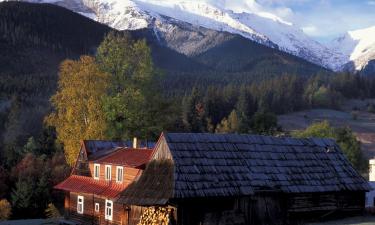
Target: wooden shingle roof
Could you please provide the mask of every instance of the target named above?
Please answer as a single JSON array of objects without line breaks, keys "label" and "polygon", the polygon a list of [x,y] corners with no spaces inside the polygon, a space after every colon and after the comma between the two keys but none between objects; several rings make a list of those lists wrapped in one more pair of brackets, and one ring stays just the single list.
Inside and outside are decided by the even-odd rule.
[{"label": "wooden shingle roof", "polygon": [[[365,179],[354,169],[337,144],[332,139],[321,139],[317,138],[307,139],[283,138],[264,136],[229,134],[204,134],[182,133],[168,133],[164,135],[175,164],[175,197],[181,197],[190,196],[191,190],[200,190],[204,191],[213,189],[215,193],[226,195],[230,194],[232,188],[246,189],[250,186],[255,190],[280,190],[287,193],[325,192],[338,191],[366,191],[370,189]],[[206,181],[215,181],[217,185],[211,183]]]},{"label": "wooden shingle roof", "polygon": [[[121,194],[120,201],[125,204],[145,205],[166,204],[169,199],[212,197],[228,197],[250,195],[258,191],[276,191],[286,193],[309,193],[347,191],[367,191],[371,189],[366,181],[353,167],[335,142],[329,139],[305,139],[285,138],[250,135],[229,134],[163,133],[155,149],[151,162],[140,177]],[[170,160],[169,169],[157,168],[162,165],[157,161]],[[162,188],[162,184],[167,184],[166,188]]]}]

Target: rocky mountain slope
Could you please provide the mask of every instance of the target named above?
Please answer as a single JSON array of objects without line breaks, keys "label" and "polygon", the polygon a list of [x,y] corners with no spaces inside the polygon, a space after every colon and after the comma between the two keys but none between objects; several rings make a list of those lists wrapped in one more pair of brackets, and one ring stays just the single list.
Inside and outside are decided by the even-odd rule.
[{"label": "rocky mountain slope", "polygon": [[65,7],[118,30],[135,30],[145,28],[153,29],[156,35],[163,37],[167,45],[177,51],[186,55],[196,55],[213,46],[207,43],[213,38],[189,33],[197,27],[203,27],[212,30],[237,34],[261,44],[287,52],[313,63],[334,70],[339,70],[347,58],[342,54],[326,47],[310,38],[301,30],[293,25],[270,13],[261,11],[255,0],[245,2],[244,11],[236,11],[226,5],[221,1],[200,0],[200,1],[172,0],[26,0],[31,2],[46,3],[53,3]]}]

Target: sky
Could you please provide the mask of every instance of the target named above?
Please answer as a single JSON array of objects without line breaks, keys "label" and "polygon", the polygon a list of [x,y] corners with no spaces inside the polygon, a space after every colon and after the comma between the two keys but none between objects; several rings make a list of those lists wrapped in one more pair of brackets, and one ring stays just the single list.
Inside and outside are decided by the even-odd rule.
[{"label": "sky", "polygon": [[[327,42],[343,34],[348,31],[361,29],[375,26],[375,0],[256,0],[257,7],[261,7],[262,10],[268,11],[273,13],[285,20],[291,22],[304,30],[305,33],[319,41],[323,42]],[[248,0],[248,4],[254,5],[254,1]],[[237,0],[231,0],[234,2]]]}]

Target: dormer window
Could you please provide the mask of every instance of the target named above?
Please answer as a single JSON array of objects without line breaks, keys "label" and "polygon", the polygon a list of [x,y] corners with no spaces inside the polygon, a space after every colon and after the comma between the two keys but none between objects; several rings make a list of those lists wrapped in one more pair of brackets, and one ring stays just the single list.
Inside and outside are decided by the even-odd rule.
[{"label": "dormer window", "polygon": [[111,179],[111,165],[106,165],[105,168],[105,180],[110,181]]},{"label": "dormer window", "polygon": [[121,166],[117,166],[116,169],[116,182],[118,183],[122,183],[123,181],[123,167]]},{"label": "dormer window", "polygon": [[100,172],[100,164],[94,164],[94,179],[95,179],[99,180]]}]

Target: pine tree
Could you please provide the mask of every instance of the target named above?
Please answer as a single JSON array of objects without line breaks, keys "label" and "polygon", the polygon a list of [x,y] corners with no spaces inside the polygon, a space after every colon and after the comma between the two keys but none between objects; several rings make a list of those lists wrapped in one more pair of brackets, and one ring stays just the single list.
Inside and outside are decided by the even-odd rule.
[{"label": "pine tree", "polygon": [[256,134],[267,135],[274,135],[277,131],[278,130],[277,117],[274,113],[266,112],[257,112],[253,117],[251,123],[251,128],[252,132]]},{"label": "pine tree", "polygon": [[206,131],[207,126],[207,122],[206,118],[204,105],[202,101],[202,98],[197,88],[193,88],[193,89],[190,95],[184,97],[182,105],[183,109],[182,110],[182,120],[186,130],[193,132],[202,132]]},{"label": "pine tree", "polygon": [[251,127],[251,118],[256,111],[256,106],[251,95],[244,89],[242,89],[239,98],[236,105],[236,109],[238,116],[239,123],[239,127],[238,131],[241,133],[247,133],[250,131]]}]

